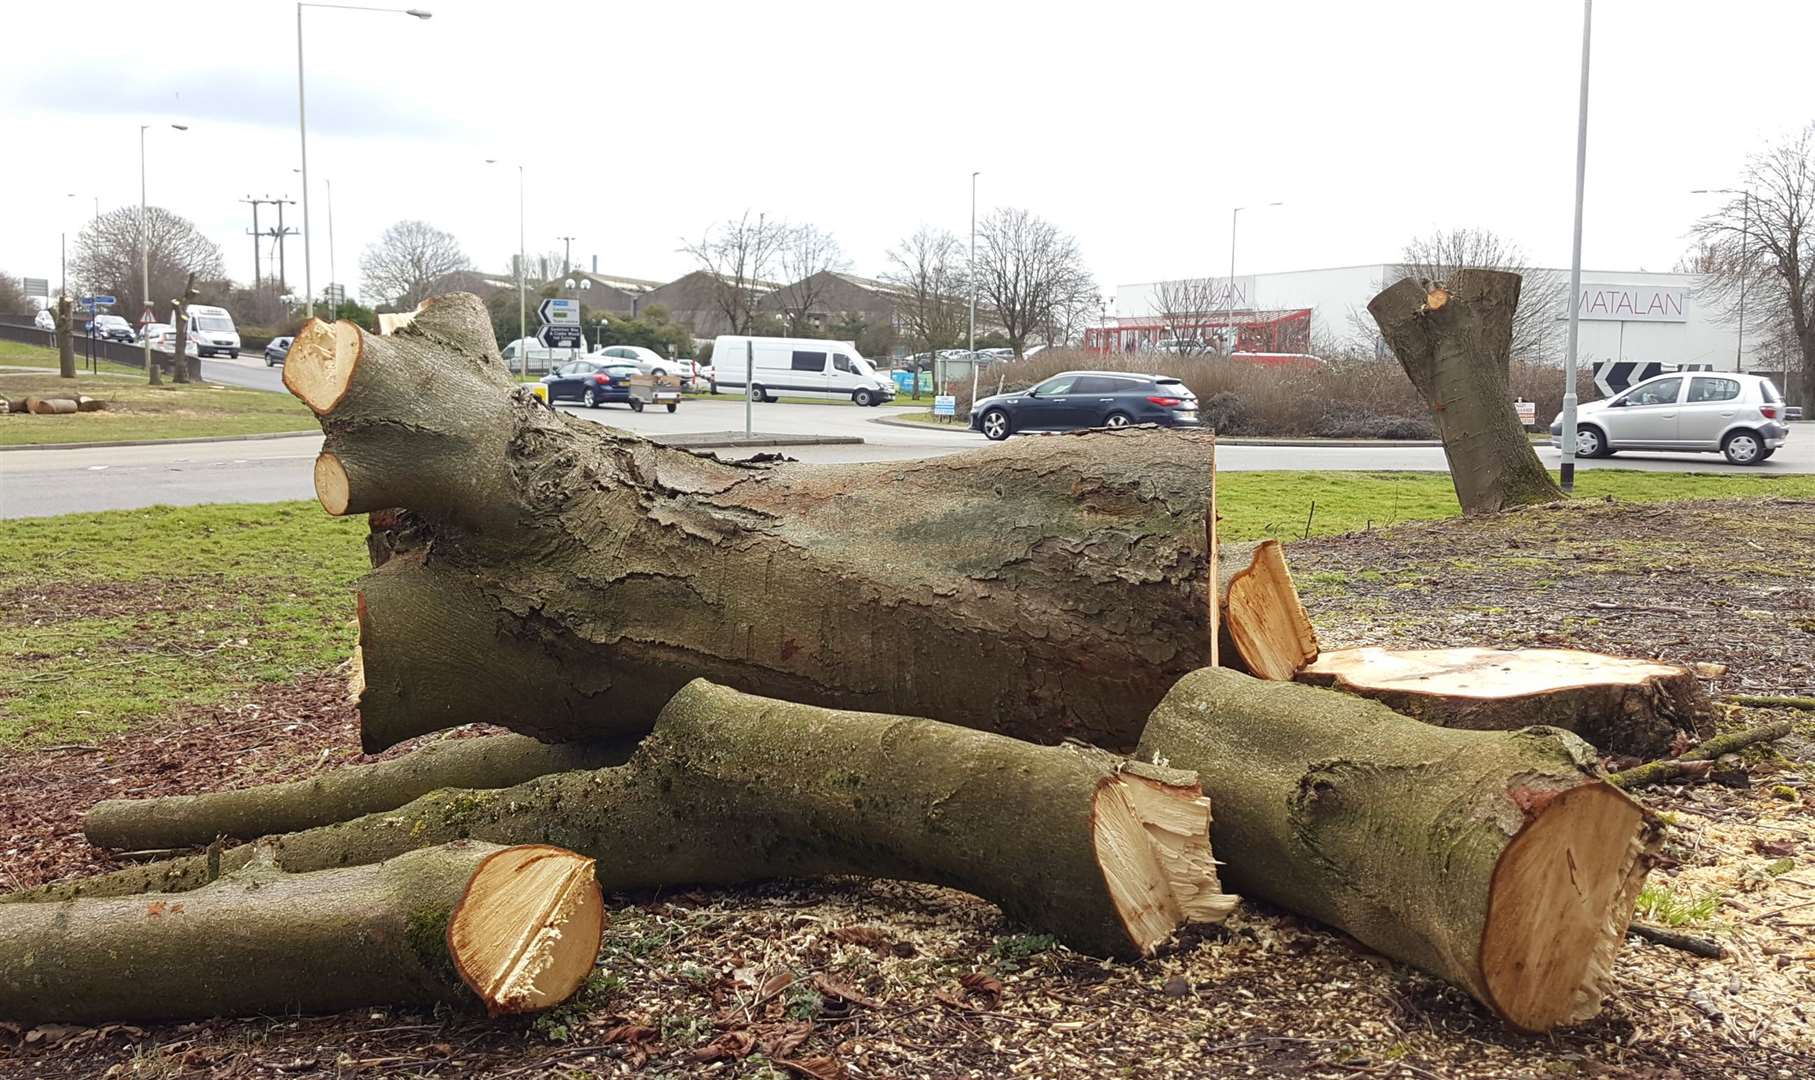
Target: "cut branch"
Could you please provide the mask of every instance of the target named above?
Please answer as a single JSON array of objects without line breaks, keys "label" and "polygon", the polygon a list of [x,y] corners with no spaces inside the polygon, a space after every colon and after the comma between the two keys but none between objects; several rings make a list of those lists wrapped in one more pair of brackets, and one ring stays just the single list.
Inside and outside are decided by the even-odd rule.
[{"label": "cut branch", "polygon": [[1217,561],[1220,648],[1217,652],[1222,665],[1270,680],[1289,680],[1320,654],[1318,640],[1296,590],[1279,541],[1270,539],[1256,543],[1220,545]]},{"label": "cut branch", "polygon": [[1662,830],[1637,803],[1599,776],[1593,749],[1569,733],[1542,727],[1507,733],[1451,730],[1418,723],[1374,702],[1295,683],[1259,681],[1224,669],[1205,668],[1182,679],[1154,713],[1139,747],[1141,757],[1197,770],[1217,810],[1213,836],[1230,885],[1345,931],[1366,945],[1458,984],[1516,1027],[1536,1032],[1594,1015],[1610,986],[1611,968]]},{"label": "cut branch", "polygon": [[1722,756],[1762,742],[1771,741],[1788,735],[1793,727],[1791,720],[1784,720],[1757,727],[1715,737],[1675,757],[1651,762],[1612,774],[1609,778],[1612,783],[1627,789],[1650,785],[1705,772],[1707,765]]}]

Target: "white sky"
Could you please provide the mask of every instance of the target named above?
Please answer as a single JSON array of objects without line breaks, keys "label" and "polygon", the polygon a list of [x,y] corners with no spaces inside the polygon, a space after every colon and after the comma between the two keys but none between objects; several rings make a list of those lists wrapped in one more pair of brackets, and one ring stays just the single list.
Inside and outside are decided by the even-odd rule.
[{"label": "white sky", "polygon": [[[1004,204],[1026,207],[1076,234],[1101,286],[1228,270],[1230,207],[1285,202],[1242,213],[1238,273],[1298,269],[1391,259],[1408,236],[1440,226],[1485,225],[1513,239],[1541,264],[1568,265],[1581,10],[1579,0],[1505,0],[1434,5],[1427,0],[1147,3],[862,2],[594,3],[575,0],[421,0],[435,18],[312,9],[306,12],[316,289],[329,279],[323,178],[333,180],[336,270],[355,284],[359,252],[391,221],[414,216],[454,232],[478,267],[503,270],[517,245],[517,161],[527,162],[527,236],[532,253],[571,233],[576,265],[664,280],[691,269],[679,243],[748,208],[832,230],[861,274],[882,271],[887,248],[923,221],[968,230],[969,172],[980,169],[979,212]],[[84,0],[79,14],[100,29],[84,38],[72,11],[8,0],[5,21],[14,44],[0,70],[0,270],[56,278],[59,230],[76,232],[99,194],[103,209],[137,201],[137,125],[188,122],[189,132],[153,128],[148,144],[149,199],[195,220],[223,249],[233,277],[251,279],[248,194],[299,196],[294,5],[280,0]],[[1815,2],[1602,0],[1596,11],[1584,264],[1600,269],[1669,269],[1708,198],[1688,189],[1732,185],[1746,153],[1815,119],[1807,66]],[[291,240],[288,277],[302,282],[301,239]]]}]

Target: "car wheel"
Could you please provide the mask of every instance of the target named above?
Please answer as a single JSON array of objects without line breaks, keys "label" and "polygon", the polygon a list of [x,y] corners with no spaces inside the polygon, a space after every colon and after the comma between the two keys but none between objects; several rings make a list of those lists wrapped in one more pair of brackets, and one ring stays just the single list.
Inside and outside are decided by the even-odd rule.
[{"label": "car wheel", "polygon": [[1761,462],[1768,460],[1775,454],[1777,448],[1767,448],[1759,454],[1758,460]]},{"label": "car wheel", "polygon": [[1722,452],[1728,462],[1736,465],[1747,466],[1760,464],[1765,458],[1765,448],[1762,440],[1756,433],[1749,431],[1739,431],[1728,435],[1722,444]]},{"label": "car wheel", "polygon": [[667,373],[665,369],[658,367],[651,369],[651,376],[658,378],[666,377]]},{"label": "car wheel", "polygon": [[275,361],[272,357],[268,356],[265,359],[268,368],[275,367]]},{"label": "car wheel", "polygon": [[1597,427],[1584,425],[1578,427],[1576,435],[1576,456],[1582,458],[1605,458],[1613,452],[1608,448],[1604,434]]},{"label": "car wheel", "polygon": [[852,397],[853,403],[860,407],[867,407],[871,405],[874,399],[872,391],[866,388],[860,388],[853,393]]},{"label": "car wheel", "polygon": [[981,417],[980,426],[986,438],[992,441],[1001,441],[1007,438],[1011,432],[1011,422],[1005,411],[999,408],[989,410]]},{"label": "car wheel", "polygon": [[1130,424],[1131,418],[1126,414],[1118,412],[1109,414],[1105,419],[1102,426],[1111,429],[1118,429],[1126,427]]},{"label": "car wheel", "polygon": [[598,408],[600,403],[598,402],[594,389],[588,388],[583,395],[582,401],[585,406],[589,408]]},{"label": "car wheel", "polygon": [[228,354],[230,359],[237,359],[240,353],[236,350],[230,350]]},{"label": "car wheel", "polygon": [[752,384],[748,389],[748,395],[752,401],[765,402],[769,400],[763,386],[756,384]]},{"label": "car wheel", "polygon": [[666,411],[672,414],[676,412],[678,407],[677,403],[668,403],[666,406]]},{"label": "car wheel", "polygon": [[644,410],[644,403],[635,399],[631,399],[628,403],[633,412],[640,413]]}]

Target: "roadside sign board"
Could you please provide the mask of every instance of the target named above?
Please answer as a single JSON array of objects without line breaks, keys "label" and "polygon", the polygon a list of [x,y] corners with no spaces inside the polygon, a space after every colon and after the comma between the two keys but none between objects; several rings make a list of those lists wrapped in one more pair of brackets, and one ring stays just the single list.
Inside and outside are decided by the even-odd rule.
[{"label": "roadside sign board", "polygon": [[937,417],[955,417],[956,395],[937,395],[934,399],[933,415]]},{"label": "roadside sign board", "polygon": [[1609,397],[1622,392],[1634,385],[1663,374],[1681,371],[1709,371],[1713,369],[1713,364],[1701,363],[1669,365],[1656,362],[1602,361],[1593,363],[1593,380],[1596,387]]},{"label": "roadside sign board", "polygon": [[96,295],[92,296],[85,296],[80,298],[82,305],[87,308],[104,307],[114,306],[117,302],[116,297],[109,295]]},{"label": "roadside sign board", "polygon": [[583,349],[583,338],[581,329],[576,325],[544,325],[538,330],[537,339],[544,347],[552,349]]},{"label": "roadside sign board", "polygon": [[23,293],[28,297],[49,298],[48,279],[26,277],[22,279]]},{"label": "roadside sign board", "polygon": [[1533,426],[1536,422],[1536,402],[1521,400],[1516,400],[1514,404],[1520,424],[1524,426]]},{"label": "roadside sign board", "polygon": [[546,326],[563,326],[580,327],[580,308],[577,300],[554,298],[545,298],[537,308],[540,321]]}]

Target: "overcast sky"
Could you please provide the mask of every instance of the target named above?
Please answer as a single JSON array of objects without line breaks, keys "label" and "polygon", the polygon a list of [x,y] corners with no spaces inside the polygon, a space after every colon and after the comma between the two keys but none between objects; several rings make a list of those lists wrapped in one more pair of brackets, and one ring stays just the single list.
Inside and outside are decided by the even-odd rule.
[{"label": "overcast sky", "polygon": [[[1389,260],[1409,236],[1442,226],[1485,225],[1513,239],[1541,264],[1568,265],[1581,11],[1579,0],[1508,0],[1432,6],[1427,0],[1120,3],[594,3],[575,0],[423,0],[435,17],[314,9],[305,12],[315,284],[329,280],[325,179],[333,182],[335,269],[356,287],[358,254],[392,221],[418,217],[456,234],[476,266],[504,270],[517,244],[517,161],[527,165],[527,244],[532,253],[571,233],[576,264],[663,280],[691,269],[680,243],[746,208],[833,231],[859,274],[881,272],[889,246],[924,221],[967,233],[970,171],[979,169],[978,207],[1023,206],[1075,233],[1105,292],[1117,284],[1228,271],[1231,207],[1284,202],[1242,213],[1238,273]],[[99,195],[103,210],[138,200],[138,125],[148,122],[149,199],[193,220],[222,247],[233,277],[251,279],[248,195],[299,196],[295,6],[283,1],[84,0],[78,14],[98,32],[82,36],[74,13],[39,3],[6,21],[36,47],[11,49],[1,69],[0,270],[55,278],[60,230],[77,231]],[[1688,189],[1732,185],[1746,154],[1815,119],[1805,51],[1815,36],[1815,4],[1785,0],[1603,0],[1596,7],[1584,263],[1596,269],[1670,269],[1707,198]],[[289,281],[302,282],[301,240],[290,243]]]}]

